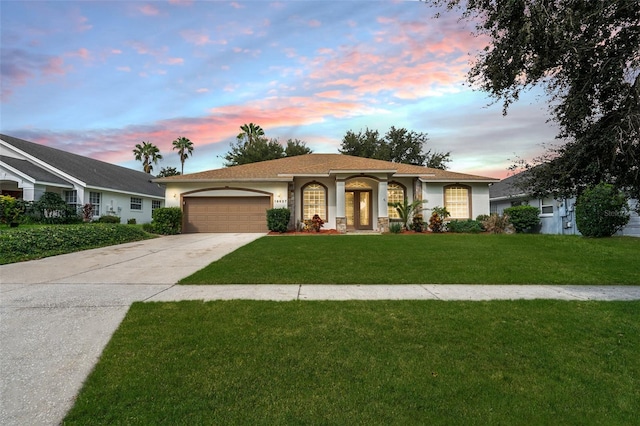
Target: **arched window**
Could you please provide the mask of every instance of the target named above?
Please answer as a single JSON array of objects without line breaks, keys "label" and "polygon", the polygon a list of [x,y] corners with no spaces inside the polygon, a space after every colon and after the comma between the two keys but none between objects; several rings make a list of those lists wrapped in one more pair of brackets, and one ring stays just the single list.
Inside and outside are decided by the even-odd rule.
[{"label": "arched window", "polygon": [[311,220],[316,213],[325,221],[327,221],[327,191],[325,186],[316,182],[313,182],[306,185],[302,188],[302,204],[303,220]]},{"label": "arched window", "polygon": [[471,188],[466,186],[458,185],[451,185],[444,188],[444,203],[446,208],[450,214],[451,219],[470,219],[471,203],[470,201],[471,197]]},{"label": "arched window", "polygon": [[[396,182],[389,182],[387,186],[387,199],[388,203],[397,203],[395,202],[403,203],[405,198],[405,187],[400,184]],[[388,206],[388,215],[389,219],[400,219],[399,215],[396,208],[392,206]]]}]

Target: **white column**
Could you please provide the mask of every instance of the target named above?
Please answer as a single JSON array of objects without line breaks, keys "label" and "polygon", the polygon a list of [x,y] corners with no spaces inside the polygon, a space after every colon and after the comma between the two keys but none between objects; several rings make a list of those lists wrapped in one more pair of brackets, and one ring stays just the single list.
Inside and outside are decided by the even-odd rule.
[{"label": "white column", "polygon": [[388,217],[388,202],[387,198],[388,194],[388,186],[387,181],[380,181],[378,184],[378,217]]},{"label": "white column", "polygon": [[345,217],[345,182],[339,179],[336,183],[336,217]]}]

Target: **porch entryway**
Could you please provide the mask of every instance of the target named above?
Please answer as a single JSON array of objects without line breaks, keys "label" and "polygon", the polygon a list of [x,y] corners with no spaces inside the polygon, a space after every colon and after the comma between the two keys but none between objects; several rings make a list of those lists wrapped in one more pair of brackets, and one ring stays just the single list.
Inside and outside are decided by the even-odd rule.
[{"label": "porch entryway", "polygon": [[345,209],[347,226],[347,230],[373,230],[372,211],[372,190],[345,190]]}]

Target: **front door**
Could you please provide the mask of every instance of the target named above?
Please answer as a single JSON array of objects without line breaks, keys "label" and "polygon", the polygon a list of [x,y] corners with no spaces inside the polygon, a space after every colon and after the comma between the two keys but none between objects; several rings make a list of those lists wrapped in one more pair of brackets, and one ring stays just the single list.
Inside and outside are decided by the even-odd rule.
[{"label": "front door", "polygon": [[372,218],[372,204],[371,206],[372,191],[368,190],[347,190],[345,193],[345,205],[347,225],[347,229],[364,230],[369,230],[373,229]]}]

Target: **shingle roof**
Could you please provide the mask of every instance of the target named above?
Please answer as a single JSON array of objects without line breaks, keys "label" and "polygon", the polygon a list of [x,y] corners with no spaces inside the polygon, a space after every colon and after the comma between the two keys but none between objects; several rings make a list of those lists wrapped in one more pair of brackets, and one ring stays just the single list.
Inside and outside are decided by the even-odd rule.
[{"label": "shingle roof", "polygon": [[0,138],[17,149],[49,164],[53,167],[84,182],[87,186],[92,187],[111,189],[118,191],[141,194],[158,197],[164,197],[164,189],[150,180],[155,177],[145,173],[71,153],[6,135],[0,133]]},{"label": "shingle roof", "polygon": [[513,175],[493,184],[489,187],[490,199],[495,199],[513,197],[519,197],[525,195],[523,190],[515,185],[520,175]]},{"label": "shingle roof", "polygon": [[396,176],[403,175],[420,177],[425,180],[440,181],[477,181],[494,182],[498,179],[418,166],[339,154],[309,154],[305,155],[290,157],[212,170],[189,174],[156,179],[157,182],[198,181],[266,180],[290,180],[295,176],[326,176],[333,173],[342,172],[360,173],[364,172],[375,173],[385,172]]},{"label": "shingle roof", "polygon": [[6,156],[0,156],[0,161],[32,178],[38,182],[43,182],[71,187],[72,185],[67,181],[51,173],[37,165],[25,160],[15,158]]}]

